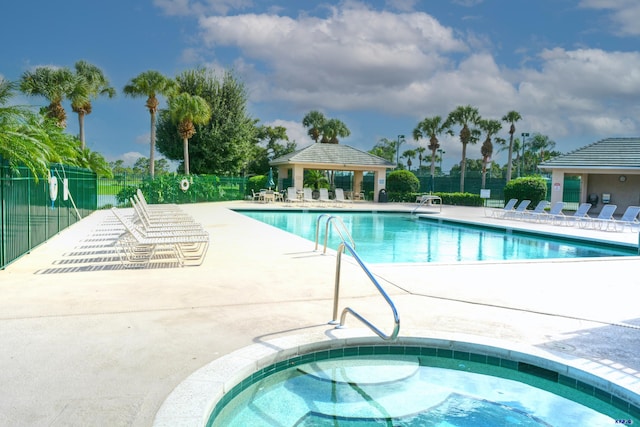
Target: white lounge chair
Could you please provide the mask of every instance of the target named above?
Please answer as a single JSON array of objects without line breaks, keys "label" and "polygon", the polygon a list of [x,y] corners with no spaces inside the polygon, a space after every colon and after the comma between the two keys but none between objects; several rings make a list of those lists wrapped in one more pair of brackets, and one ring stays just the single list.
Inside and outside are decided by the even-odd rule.
[{"label": "white lounge chair", "polygon": [[314,202],[314,200],[312,194],[312,189],[310,188],[307,187],[303,188],[303,202]]},{"label": "white lounge chair", "polygon": [[541,222],[547,222],[551,223],[554,219],[564,217],[563,209],[564,207],[564,202],[560,201],[553,204],[548,212],[546,211],[537,215],[531,219]]},{"label": "white lounge chair", "polygon": [[333,201],[329,198],[329,194],[327,189],[325,188],[320,188],[319,191],[319,198],[318,200],[323,203],[330,203]]},{"label": "white lounge chair", "polygon": [[287,202],[296,203],[302,201],[298,198],[297,189],[294,187],[288,187],[285,202]]},{"label": "white lounge chair", "polygon": [[538,203],[534,209],[535,210],[525,212],[521,215],[521,219],[525,220],[529,219],[533,219],[537,218],[537,216],[542,214],[546,212],[546,208],[550,205],[550,201],[542,200],[538,202]]},{"label": "white lounge chair", "polygon": [[335,201],[339,203],[352,203],[352,200],[348,199],[345,198],[344,191],[342,188],[336,188],[335,191]]},{"label": "white lounge chair", "polygon": [[503,216],[504,219],[509,219],[507,218],[516,219],[522,216],[531,202],[530,200],[522,200],[515,209],[506,212]]},{"label": "white lounge chair", "polygon": [[613,220],[614,226],[617,231],[625,231],[628,226],[630,231],[640,231],[640,223],[638,220],[638,216],[640,213],[640,206],[629,206],[619,220]]},{"label": "white lounge chair", "polygon": [[574,225],[581,219],[588,216],[588,211],[591,209],[592,205],[591,203],[581,203],[578,208],[573,215],[567,216],[566,215],[558,216],[554,219],[554,224],[559,225]]},{"label": "white lounge chair", "polygon": [[517,204],[518,200],[518,199],[513,198],[515,199],[510,199],[505,205],[503,208],[499,209],[493,209],[491,212],[491,216],[494,217],[499,218],[503,218],[507,212],[513,211],[516,204]]},{"label": "white lounge chair", "polygon": [[602,208],[597,217],[592,218],[588,216],[583,217],[578,219],[577,222],[578,226],[582,228],[603,229],[608,229],[608,224],[610,224],[613,219],[613,215],[617,209],[617,205],[611,204],[605,204]]}]

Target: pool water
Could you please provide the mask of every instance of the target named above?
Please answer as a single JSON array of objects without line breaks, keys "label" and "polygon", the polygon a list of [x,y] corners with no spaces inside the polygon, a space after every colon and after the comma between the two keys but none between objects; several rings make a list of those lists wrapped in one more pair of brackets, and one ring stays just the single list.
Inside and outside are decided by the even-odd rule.
[{"label": "pool water", "polygon": [[[620,246],[591,243],[574,239],[563,239],[516,232],[507,233],[487,227],[471,226],[421,219],[406,214],[358,212],[336,212],[353,238],[359,256],[368,263],[397,263],[526,260],[536,259],[602,257],[637,255],[637,249]],[[239,211],[243,214],[314,242],[318,212]],[[336,249],[340,241],[337,233],[330,228],[329,247]],[[323,247],[326,218],[321,220],[319,248]]]},{"label": "pool water", "polygon": [[[546,384],[540,388],[522,382],[526,374],[468,360],[464,361],[425,356],[391,355],[366,355],[323,360],[302,364],[277,372],[251,384],[226,405],[208,425],[213,426],[296,426],[335,427],[390,426],[399,427],[422,426],[462,427],[529,426],[601,426],[612,425],[617,421],[634,422],[624,411],[609,406],[603,413],[563,396],[577,392],[545,378],[533,377],[531,381]],[[549,392],[548,388],[555,388],[557,393]],[[453,370],[441,365],[450,364]]]}]

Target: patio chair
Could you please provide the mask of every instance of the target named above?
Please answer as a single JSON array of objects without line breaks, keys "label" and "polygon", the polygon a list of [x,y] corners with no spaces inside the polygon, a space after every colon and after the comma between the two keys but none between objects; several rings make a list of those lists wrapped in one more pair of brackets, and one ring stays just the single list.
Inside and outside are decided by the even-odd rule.
[{"label": "patio chair", "polygon": [[491,212],[490,216],[498,218],[503,218],[507,212],[513,211],[514,208],[518,201],[518,199],[510,199],[505,205],[503,208],[499,209],[493,209]]},{"label": "patio chair", "polygon": [[314,200],[312,194],[312,189],[310,188],[307,187],[303,188],[303,202],[314,202]]},{"label": "patio chair", "polygon": [[537,215],[531,219],[541,222],[547,222],[551,223],[554,219],[564,217],[563,210],[565,203],[560,201],[553,204],[548,212],[545,211]]},{"label": "patio chair", "polygon": [[154,231],[147,231],[142,229],[114,207],[111,211],[124,227],[125,231],[116,242],[116,247],[119,256],[124,265],[128,267],[147,267],[153,259],[160,258],[162,253],[167,253],[174,258],[180,266],[201,264],[207,251],[209,243],[209,234],[204,230],[198,232]]},{"label": "patio chair", "polygon": [[352,203],[352,200],[348,199],[345,198],[344,191],[342,188],[336,188],[335,191],[335,201],[339,203]]},{"label": "patio chair", "polygon": [[578,226],[582,228],[603,229],[608,229],[608,225],[613,219],[613,215],[617,209],[617,205],[612,204],[608,204],[603,206],[597,217],[594,218],[587,216],[580,218],[577,221]]},{"label": "patio chair", "polygon": [[619,220],[613,220],[614,227],[616,231],[625,231],[625,228],[628,226],[630,231],[634,231],[634,226],[636,229],[635,231],[640,231],[640,223],[638,220],[638,216],[640,213],[640,206],[629,206],[625,211],[622,216]]},{"label": "patio chair", "polygon": [[331,203],[332,201],[329,197],[328,189],[324,188],[320,188],[319,191],[319,201],[325,203]]},{"label": "patio chair", "polygon": [[289,187],[288,186],[286,195],[285,202],[289,202],[296,203],[302,201],[298,198],[297,189],[294,187]]},{"label": "patio chair", "polygon": [[515,209],[509,210],[511,211],[506,211],[504,215],[503,216],[504,219],[513,218],[511,219],[516,219],[523,216],[527,208],[531,202],[530,200],[522,200]]},{"label": "patio chair", "polygon": [[565,215],[558,216],[552,221],[556,225],[565,225],[563,226],[571,225],[575,225],[579,219],[583,218],[588,216],[588,212],[592,207],[591,203],[581,203],[575,213],[569,216]]},{"label": "patio chair", "polygon": [[524,212],[521,216],[521,219],[525,220],[533,218],[536,218],[537,216],[546,212],[546,208],[550,205],[550,202],[546,200],[541,200],[532,211],[528,212]]}]

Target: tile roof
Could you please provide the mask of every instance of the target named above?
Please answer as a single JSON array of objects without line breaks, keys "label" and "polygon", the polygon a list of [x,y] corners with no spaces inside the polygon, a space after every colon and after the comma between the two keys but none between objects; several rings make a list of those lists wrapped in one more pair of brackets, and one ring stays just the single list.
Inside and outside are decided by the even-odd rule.
[{"label": "tile roof", "polygon": [[607,169],[640,169],[640,138],[607,138],[591,144],[566,154],[554,158],[540,164],[538,168],[545,169],[572,168]]},{"label": "tile roof", "polygon": [[358,149],[341,144],[315,143],[307,147],[285,155],[275,159],[270,162],[271,165],[294,163],[302,164],[306,163],[351,166],[372,166],[392,168],[396,165],[382,158]]}]

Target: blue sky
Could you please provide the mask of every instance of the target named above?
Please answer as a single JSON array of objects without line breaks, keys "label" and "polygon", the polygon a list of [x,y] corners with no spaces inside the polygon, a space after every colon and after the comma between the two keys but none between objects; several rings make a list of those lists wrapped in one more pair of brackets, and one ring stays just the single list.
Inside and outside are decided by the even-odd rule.
[{"label": "blue sky", "polygon": [[[483,117],[499,119],[511,109],[520,112],[524,119],[517,123],[517,132],[543,133],[556,142],[558,151],[567,152],[606,137],[640,136],[640,122],[640,3],[636,0],[384,0],[369,1],[259,0],[139,0],[79,1],[22,0],[2,4],[0,76],[16,81],[24,71],[40,65],[69,66],[82,59],[101,67],[119,93],[115,99],[97,99],[85,125],[88,146],[110,160],[123,159],[130,164],[140,155],[148,157],[148,116],[143,99],[126,98],[121,91],[130,78],[152,68],[172,77],[187,69],[204,66],[217,70],[232,69],[248,88],[250,114],[262,124],[286,126],[290,138],[302,147],[311,143],[300,121],[313,108],[344,121],[352,134],[340,142],[368,151],[382,136],[394,140],[401,133],[408,137],[401,151],[417,146],[410,136],[419,120],[436,115],[445,116],[458,105],[474,105]],[[440,141],[445,153],[443,166],[446,171],[461,159],[461,145],[457,139],[443,136]],[[45,100],[18,95],[13,103],[46,104]],[[77,118],[69,109],[68,131],[77,134]],[[480,143],[468,149],[468,158],[479,158]],[[493,160],[506,164],[506,153],[496,153]],[[506,125],[498,136],[508,138]]]}]

